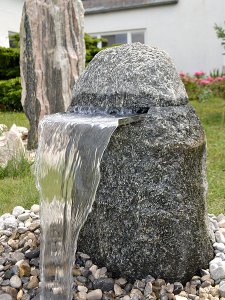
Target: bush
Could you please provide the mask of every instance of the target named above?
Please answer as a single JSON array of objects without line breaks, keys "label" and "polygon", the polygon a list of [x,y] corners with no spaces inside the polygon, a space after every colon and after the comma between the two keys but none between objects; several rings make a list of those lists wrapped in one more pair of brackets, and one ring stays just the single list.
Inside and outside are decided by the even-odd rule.
[{"label": "bush", "polygon": [[85,38],[84,36],[85,41],[86,51],[86,65],[88,64],[99,51],[103,49],[97,47],[98,42],[102,41],[102,39],[95,38],[85,33]]},{"label": "bush", "polygon": [[0,110],[5,111],[22,111],[23,109],[21,103],[21,93],[22,89],[21,87],[20,78],[19,77],[7,80],[1,80],[0,83]]},{"label": "bush", "polygon": [[15,48],[8,48],[0,47],[0,80],[4,80],[12,78],[19,77],[20,75],[19,61],[20,57],[19,53],[19,49]]},{"label": "bush", "polygon": [[200,71],[196,71],[194,75],[195,76],[191,76],[182,72],[180,75],[185,87],[190,100],[196,100],[203,101],[208,99],[211,97],[220,97],[225,99],[225,76],[211,77],[213,76],[206,76],[204,72]]}]

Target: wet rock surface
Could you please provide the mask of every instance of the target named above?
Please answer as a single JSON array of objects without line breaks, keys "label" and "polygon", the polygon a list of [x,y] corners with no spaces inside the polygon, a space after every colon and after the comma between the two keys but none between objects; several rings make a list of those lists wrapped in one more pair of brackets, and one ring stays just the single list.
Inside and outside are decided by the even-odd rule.
[{"label": "wet rock surface", "polygon": [[100,52],[92,61],[76,83],[73,93],[74,100],[69,111],[84,107],[101,108],[123,112],[129,108],[137,112],[147,108],[146,115],[143,121],[120,127],[115,131],[105,152],[101,164],[101,178],[92,212],[89,216],[81,232],[78,242],[78,250],[86,253],[95,258],[95,263],[99,265],[107,265],[115,276],[122,276],[132,279],[145,277],[150,273],[156,277],[162,277],[170,281],[180,281],[185,282],[196,273],[198,269],[205,268],[213,257],[213,252],[207,218],[206,201],[206,193],[207,187],[205,169],[205,159],[206,151],[204,131],[193,108],[187,104],[187,96],[183,85],[169,56],[162,50],[138,43],[116,47]]},{"label": "wet rock surface", "polygon": [[[225,292],[225,279],[223,275],[225,271],[225,251],[221,246],[219,251],[216,242],[214,244],[214,257],[207,268],[201,270],[187,282],[183,283],[177,282],[169,282],[161,278],[154,278],[150,273],[143,279],[137,278],[131,282],[125,278],[117,278],[113,277],[111,272],[104,266],[97,266],[89,255],[77,251],[72,273],[74,281],[73,286],[73,299],[80,300],[112,300],[116,299],[129,300],[140,300],[148,299],[154,300],[158,299],[163,300],[183,300],[187,299],[196,300],[224,300]],[[12,214],[8,213],[0,216],[0,222],[2,226],[0,230],[0,300],[36,300],[40,299],[40,273],[39,266],[40,228],[35,225],[36,229],[31,232],[26,224],[27,220],[23,222],[19,221],[19,216],[25,213],[30,214],[28,219],[30,224],[39,222],[39,206],[34,204],[30,210],[26,210],[20,206],[14,208]],[[209,215],[209,224],[214,228],[212,237],[215,239],[218,235],[218,232],[225,236],[224,227],[222,227],[220,219],[225,220],[225,216],[221,214],[217,217],[213,215]],[[216,277],[212,265],[217,266],[221,270]],[[19,233],[17,229],[22,226],[27,229],[25,233]],[[13,249],[10,244],[12,240],[19,246]],[[14,220],[13,227],[9,219]]]}]

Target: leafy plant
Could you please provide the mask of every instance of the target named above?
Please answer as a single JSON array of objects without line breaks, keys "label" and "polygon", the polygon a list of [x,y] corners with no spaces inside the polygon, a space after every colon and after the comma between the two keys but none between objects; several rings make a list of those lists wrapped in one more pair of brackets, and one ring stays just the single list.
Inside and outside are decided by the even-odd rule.
[{"label": "leafy plant", "polygon": [[210,72],[210,77],[214,78],[221,77],[225,76],[225,72],[221,71],[218,69],[214,69],[214,70]]},{"label": "leafy plant", "polygon": [[22,91],[21,87],[20,78],[19,77],[7,80],[1,80],[0,83],[0,110],[5,111],[22,111],[23,109],[21,103],[21,91]]},{"label": "leafy plant", "polygon": [[10,46],[11,48],[15,48],[19,49],[20,47],[20,37],[19,33],[13,33],[15,34],[10,34],[9,38],[10,42]]},{"label": "leafy plant", "polygon": [[102,49],[97,46],[99,42],[103,41],[103,39],[95,38],[85,33],[85,38],[84,36],[85,41],[86,51],[86,65],[90,62],[97,53],[102,50]]},{"label": "leafy plant", "polygon": [[13,78],[18,77],[20,76],[19,59],[19,49],[13,48],[8,48],[0,47],[0,80],[4,80]]},{"label": "leafy plant", "polygon": [[218,38],[222,40],[222,41],[221,43],[225,50],[225,29],[223,29],[220,25],[219,27],[216,23],[214,27],[214,28],[216,32]]}]

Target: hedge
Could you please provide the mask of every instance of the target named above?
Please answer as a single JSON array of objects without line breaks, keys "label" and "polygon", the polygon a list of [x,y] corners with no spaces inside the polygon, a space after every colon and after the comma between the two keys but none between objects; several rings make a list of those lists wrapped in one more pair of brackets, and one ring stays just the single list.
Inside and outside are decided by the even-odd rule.
[{"label": "hedge", "polygon": [[23,109],[21,103],[21,92],[22,92],[20,79],[19,77],[7,80],[0,80],[0,111],[22,111]]},{"label": "hedge", "polygon": [[0,80],[4,80],[13,78],[18,77],[20,76],[19,61],[19,49],[15,48],[8,48],[0,47]]}]

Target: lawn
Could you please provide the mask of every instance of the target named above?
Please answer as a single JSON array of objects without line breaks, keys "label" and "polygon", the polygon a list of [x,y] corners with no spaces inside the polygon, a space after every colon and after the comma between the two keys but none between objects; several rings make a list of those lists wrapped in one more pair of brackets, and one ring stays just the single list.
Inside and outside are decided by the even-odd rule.
[{"label": "lawn", "polygon": [[[37,190],[35,186],[35,182],[33,174],[30,166],[27,172],[20,176],[7,174],[2,180],[1,177],[1,167],[0,170],[0,215],[7,212],[11,212],[11,211],[15,206],[20,205],[26,208],[30,208],[33,203],[38,203],[39,199]],[[29,123],[24,113],[8,112],[0,112],[0,124],[5,124],[9,129],[14,123],[18,126],[22,126],[29,127]],[[20,169],[24,167],[22,166]]]},{"label": "lawn", "polygon": [[[225,122],[223,114],[225,110],[225,100],[220,98],[212,98],[204,102],[192,101],[191,104],[195,107],[196,111],[200,118],[205,129],[207,140],[207,163],[208,193],[208,206],[209,212],[216,214],[225,213]],[[22,177],[6,177],[0,180],[0,214],[11,211],[14,206],[19,205],[29,208],[33,203],[38,202],[38,194],[36,188],[35,189],[34,177],[31,170]],[[24,126],[28,127],[28,121],[23,113],[4,113],[0,112],[0,123],[4,123],[9,127],[14,123],[20,126]]]}]

